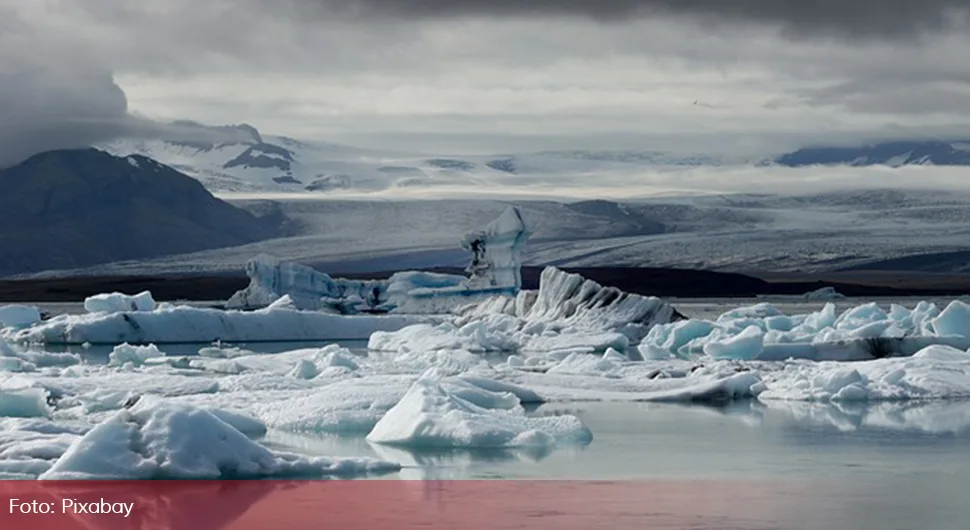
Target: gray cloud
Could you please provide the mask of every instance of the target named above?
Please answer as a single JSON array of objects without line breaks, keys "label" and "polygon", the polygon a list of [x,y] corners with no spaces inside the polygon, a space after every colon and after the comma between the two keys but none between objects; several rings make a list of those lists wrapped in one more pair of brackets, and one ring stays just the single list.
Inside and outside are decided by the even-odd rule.
[{"label": "gray cloud", "polygon": [[412,18],[434,18],[464,16],[574,16],[609,22],[669,15],[695,18],[706,23],[743,22],[778,25],[796,35],[826,34],[853,37],[863,36],[890,39],[952,28],[966,29],[967,0],[635,0],[314,0],[303,0],[331,12],[356,16],[382,16]]},{"label": "gray cloud", "polygon": [[[965,92],[953,86],[970,78],[970,62],[962,60],[970,40],[965,30],[967,0],[563,0],[466,0],[169,0],[155,4],[122,0],[0,0],[0,72],[21,71],[0,97],[0,139],[33,146],[87,143],[112,135],[169,135],[171,128],[131,116],[127,106],[167,119],[186,118],[215,123],[251,122],[269,132],[342,141],[347,134],[390,139],[421,133],[432,145],[464,133],[470,146],[515,137],[550,137],[547,148],[568,134],[574,147],[596,135],[611,135],[601,145],[620,145],[619,137],[635,138],[628,145],[650,148],[659,138],[676,136],[678,144],[716,145],[755,136],[772,140],[785,136],[832,138],[837,133],[861,138],[897,123],[914,130],[931,126],[955,131],[959,122],[970,123]],[[2,12],[5,4],[23,17],[15,23]],[[128,92],[127,99],[112,79],[112,72]]]},{"label": "gray cloud", "polygon": [[59,33],[39,30],[24,22],[16,12],[0,4],[0,168],[11,166],[35,154],[49,150],[85,147],[122,136],[150,138],[164,137],[194,141],[217,141],[229,139],[240,131],[201,128],[188,125],[160,123],[129,113],[127,96],[115,81],[111,69],[82,42]]},{"label": "gray cloud", "polygon": [[8,63],[0,73],[0,144],[0,167],[12,165],[33,154],[51,149],[82,147],[111,138],[123,132],[132,120],[128,116],[125,95],[108,73],[44,69],[29,64],[13,69]]}]

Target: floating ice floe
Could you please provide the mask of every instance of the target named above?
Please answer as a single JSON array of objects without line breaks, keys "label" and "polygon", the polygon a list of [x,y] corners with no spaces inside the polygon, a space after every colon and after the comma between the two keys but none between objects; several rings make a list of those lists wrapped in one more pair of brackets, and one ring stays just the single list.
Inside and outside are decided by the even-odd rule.
[{"label": "floating ice floe", "polygon": [[397,471],[399,464],[371,459],[338,459],[306,456],[272,451],[252,441],[241,432],[209,411],[189,406],[145,398],[129,409],[121,410],[77,439],[56,462],[38,478],[45,480],[112,479],[225,479],[333,475],[344,476]]},{"label": "floating ice floe", "polygon": [[340,279],[299,264],[281,261],[270,256],[259,256],[248,262],[246,270],[251,282],[247,288],[234,294],[227,303],[227,309],[253,309],[266,307],[283,296],[290,296],[295,308],[303,310],[324,310],[344,314],[367,312],[449,313],[455,306],[501,294],[514,296],[521,287],[519,253],[528,236],[528,230],[517,207],[509,207],[503,214],[480,231],[467,234],[460,245],[472,254],[472,260],[467,270],[471,277],[411,271],[394,274],[389,280],[358,280]]},{"label": "floating ice floe", "polygon": [[455,317],[441,324],[421,324],[391,332],[377,332],[370,337],[369,348],[382,351],[435,351],[460,349],[478,353],[489,352],[540,352],[557,351],[602,352],[610,348],[624,353],[638,343],[654,325],[669,323],[683,318],[673,307],[657,298],[628,293],[549,267],[542,272],[538,291],[520,291],[516,297],[498,296],[457,309]]},{"label": "floating ice floe", "polygon": [[225,311],[217,309],[162,304],[151,312],[96,313],[81,315],[60,315],[30,328],[15,330],[7,335],[8,340],[25,343],[66,344],[144,344],[234,342],[306,341],[341,340],[365,340],[375,331],[396,330],[415,323],[440,320],[440,317],[413,315],[341,315],[315,311],[304,311],[283,307],[271,307],[255,311]]},{"label": "floating ice floe", "polygon": [[9,344],[2,338],[0,338],[0,372],[31,372],[41,368],[56,366],[69,366],[81,363],[81,358],[77,354],[48,352],[30,347],[16,347]]},{"label": "floating ice floe", "polygon": [[41,312],[37,307],[22,305],[8,305],[4,306],[0,306],[0,329],[7,328],[20,328],[32,325],[41,321]]},{"label": "floating ice floe", "polygon": [[970,347],[970,305],[957,299],[941,311],[935,304],[921,302],[911,310],[893,303],[888,313],[874,303],[860,305],[837,314],[835,305],[830,303],[817,312],[804,315],[786,316],[768,303],[735,309],[725,313],[714,321],[687,320],[654,327],[639,345],[639,351],[644,358],[657,359],[710,357],[720,359],[751,360],[782,360],[793,358],[817,360],[857,361],[888,357],[910,356],[931,345],[947,345],[965,350]]},{"label": "floating ice floe", "polygon": [[[274,354],[256,354],[237,349],[206,348],[206,356],[155,356],[156,348],[120,347],[114,364],[53,365],[17,374],[0,373],[0,471],[5,477],[86,478],[224,478],[250,476],[325,475],[342,468],[354,472],[372,469],[356,460],[323,460],[277,453],[248,439],[265,435],[313,436],[322,433],[367,437],[375,447],[397,447],[417,456],[440,450],[549,451],[582,446],[593,436],[578,418],[524,411],[527,404],[596,401],[718,403],[753,399],[775,408],[833,405],[845,410],[887,402],[970,399],[970,353],[940,345],[924,348],[909,358],[888,358],[846,363],[842,362],[730,360],[702,356],[698,359],[634,360],[614,349],[602,354],[560,351],[508,357],[507,362],[462,351],[373,352],[360,356],[336,345]],[[374,450],[385,459],[395,451]]]},{"label": "floating ice floe", "polygon": [[934,345],[922,349],[909,358],[883,359],[852,363],[795,361],[783,364],[779,369],[763,372],[765,390],[760,397],[766,400],[775,399],[805,401],[894,401],[905,400],[970,399],[970,352],[946,346]]},{"label": "floating ice floe", "polygon": [[140,312],[149,312],[155,310],[155,302],[150,292],[145,291],[135,295],[128,295],[121,293],[110,293],[94,295],[85,299],[84,306],[86,311],[90,313]]},{"label": "floating ice floe", "polygon": [[488,391],[469,384],[460,392],[449,389],[431,372],[418,379],[396,405],[387,412],[368,434],[367,440],[372,442],[423,448],[494,448],[536,446],[550,446],[563,443],[587,444],[592,440],[592,433],[576,416],[531,417],[526,415],[517,397],[509,393],[500,394]]}]

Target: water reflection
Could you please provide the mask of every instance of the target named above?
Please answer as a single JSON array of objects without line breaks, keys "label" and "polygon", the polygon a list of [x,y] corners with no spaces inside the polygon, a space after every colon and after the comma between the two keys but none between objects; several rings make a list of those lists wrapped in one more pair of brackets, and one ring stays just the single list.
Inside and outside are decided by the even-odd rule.
[{"label": "water reflection", "polygon": [[[403,480],[439,480],[489,478],[488,473],[469,471],[475,468],[486,470],[490,467],[535,464],[547,459],[558,448],[548,447],[504,448],[447,449],[394,447],[380,444],[370,444],[371,448],[377,456],[383,459],[400,463],[404,468],[399,474]],[[578,448],[570,448],[566,450],[578,451]]]},{"label": "water reflection", "polygon": [[904,433],[963,436],[970,434],[970,401],[935,400],[931,401],[821,403],[768,401],[766,406],[771,412],[787,416],[792,423],[803,428],[816,427],[828,427],[843,433],[877,433],[881,431],[892,431]]}]

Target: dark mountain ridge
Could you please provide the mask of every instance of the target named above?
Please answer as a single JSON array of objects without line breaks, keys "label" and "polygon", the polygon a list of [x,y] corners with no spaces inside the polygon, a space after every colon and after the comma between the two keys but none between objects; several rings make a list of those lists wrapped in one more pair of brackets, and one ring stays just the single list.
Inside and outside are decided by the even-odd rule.
[{"label": "dark mountain ridge", "polygon": [[280,235],[286,222],[275,215],[260,218],[214,197],[196,180],[144,156],[116,157],[97,149],[53,150],[36,155],[16,166],[0,171],[0,275],[81,267],[122,260],[147,258],[245,244]]}]

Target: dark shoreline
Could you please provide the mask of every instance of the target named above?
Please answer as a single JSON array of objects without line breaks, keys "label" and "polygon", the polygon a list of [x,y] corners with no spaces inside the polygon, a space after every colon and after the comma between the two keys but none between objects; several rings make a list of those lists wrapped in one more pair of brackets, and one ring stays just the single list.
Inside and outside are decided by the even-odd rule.
[{"label": "dark shoreline", "polygon": [[[606,285],[613,286],[628,292],[665,297],[688,298],[738,298],[762,295],[799,295],[824,287],[833,287],[843,295],[861,297],[896,297],[913,296],[946,297],[970,294],[970,274],[936,274],[875,271],[854,271],[850,273],[810,274],[768,274],[750,275],[694,270],[616,267],[612,268],[562,268]],[[0,303],[37,302],[78,302],[91,295],[108,292],[122,292],[130,294],[149,290],[158,301],[188,300],[195,301],[225,300],[235,292],[246,287],[250,280],[240,272],[234,275],[134,276],[111,276],[16,280],[0,280]],[[522,267],[524,288],[536,289],[542,267]],[[334,277],[379,279],[388,277],[391,273],[344,274],[334,271]],[[437,272],[461,274],[461,269],[433,269]]]}]

